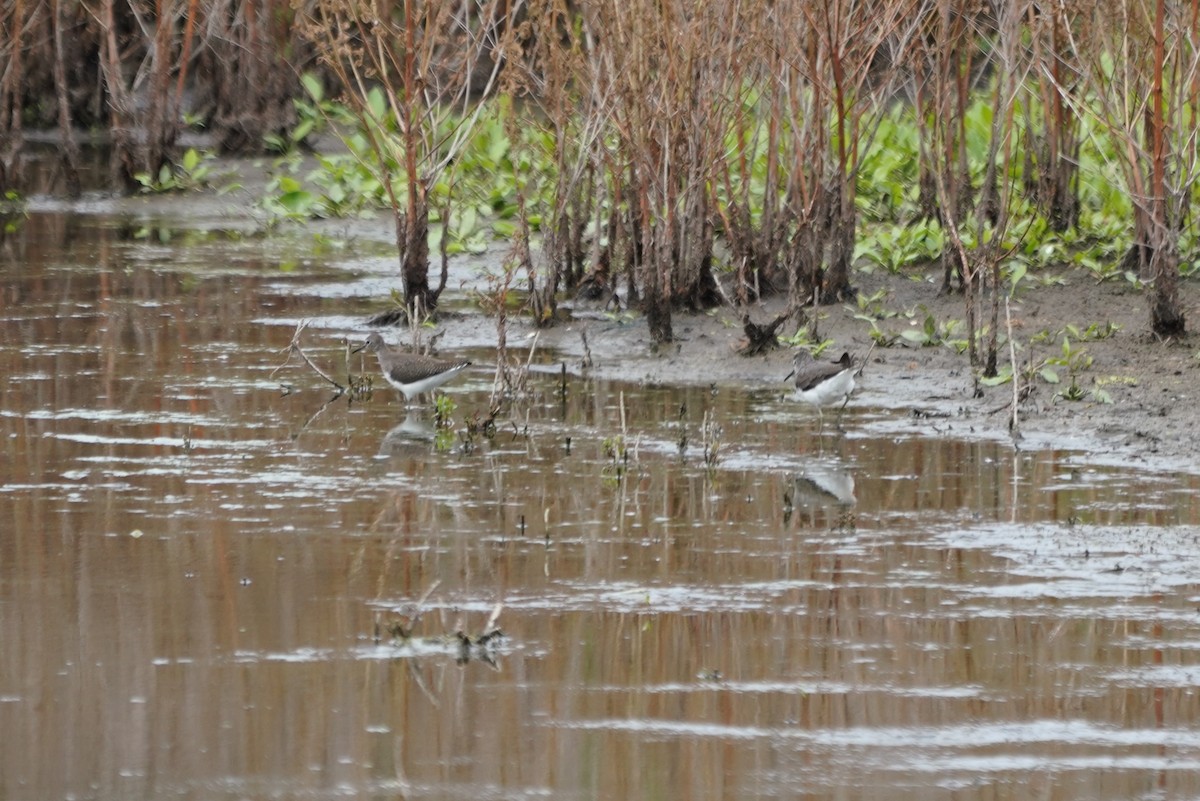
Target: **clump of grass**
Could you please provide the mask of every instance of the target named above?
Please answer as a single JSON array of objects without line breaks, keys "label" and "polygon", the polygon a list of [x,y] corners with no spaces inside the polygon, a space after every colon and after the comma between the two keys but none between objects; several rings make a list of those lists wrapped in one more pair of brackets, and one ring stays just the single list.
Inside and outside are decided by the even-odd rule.
[{"label": "clump of grass", "polygon": [[464,421],[464,426],[458,433],[464,452],[473,452],[481,438],[490,441],[496,436],[496,420],[501,408],[496,404],[489,409],[488,415],[482,415],[477,411]]},{"label": "clump of grass", "polygon": [[452,427],[453,421],[453,415],[457,409],[457,405],[453,399],[448,395],[442,394],[435,397],[434,410],[434,416],[435,426],[439,429],[448,429]]},{"label": "clump of grass", "polygon": [[[603,469],[603,474],[606,479],[619,479],[626,474],[631,458],[631,452],[628,434],[624,394],[620,392],[620,432],[605,438],[602,442],[602,450],[608,462]],[[636,442],[634,442],[632,458],[636,462]]]},{"label": "clump of grass", "polygon": [[505,636],[497,623],[503,608],[503,603],[496,603],[487,620],[477,633],[472,633],[467,630],[461,613],[450,630],[426,636],[417,635],[416,630],[423,616],[426,602],[440,583],[439,579],[433,582],[407,612],[387,621],[376,619],[374,634],[376,643],[380,643],[385,633],[397,646],[407,646],[419,640],[429,644],[456,647],[456,660],[460,665],[469,662],[473,657],[495,667],[495,649],[499,640]]}]

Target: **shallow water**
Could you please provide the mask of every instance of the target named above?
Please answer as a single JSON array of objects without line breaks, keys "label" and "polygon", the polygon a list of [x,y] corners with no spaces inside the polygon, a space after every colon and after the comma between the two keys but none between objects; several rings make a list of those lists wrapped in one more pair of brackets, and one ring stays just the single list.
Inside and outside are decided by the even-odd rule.
[{"label": "shallow water", "polygon": [[[526,394],[504,410],[494,437],[465,437],[465,420],[487,412],[495,350],[471,349],[479,368],[448,387],[456,425],[439,439],[427,410],[409,409],[385,386],[360,403],[337,399],[296,361],[279,371],[297,319],[311,319],[305,350],[339,377],[365,363],[346,356],[345,341],[384,290],[391,259],[294,240],[254,240],[155,220],[36,212],[0,245],[0,793],[5,798],[241,797],[815,799],[1185,798],[1200,795],[1200,506],[1197,477],[1099,467],[1073,451],[1018,453],[1002,443],[906,434],[895,414],[852,405],[840,432],[771,391],[640,386],[568,376],[565,395],[553,353],[542,353]],[[503,638],[464,650],[448,633],[480,634],[498,602]],[[407,641],[386,633],[397,621],[415,630]],[[705,438],[706,414],[721,430]]]}]

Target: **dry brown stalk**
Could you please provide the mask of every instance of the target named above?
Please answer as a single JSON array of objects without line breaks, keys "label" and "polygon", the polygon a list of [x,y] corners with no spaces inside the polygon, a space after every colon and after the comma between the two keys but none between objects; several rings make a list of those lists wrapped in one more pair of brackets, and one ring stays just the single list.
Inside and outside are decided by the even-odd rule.
[{"label": "dry brown stalk", "polygon": [[293,354],[297,356],[322,379],[333,386],[339,395],[347,389],[323,371],[310,359],[300,346],[300,338],[303,331],[308,325],[310,321],[304,320],[297,324],[291,341],[285,350],[288,354],[287,359],[270,373],[270,378],[290,362]]},{"label": "dry brown stalk", "polygon": [[675,0],[669,2],[598,0],[582,8],[583,22],[593,44],[587,62],[588,78],[604,97],[611,97],[615,138],[610,175],[615,184],[612,196],[625,198],[622,249],[640,290],[640,299],[655,343],[672,340],[671,310],[674,304],[703,309],[717,301],[712,270],[713,252],[712,203],[709,187],[714,162],[721,157],[723,124],[720,118],[730,93],[728,83],[740,38],[741,5],[698,4]]},{"label": "dry brown stalk", "polygon": [[410,310],[418,303],[432,312],[446,283],[446,271],[436,287],[429,281],[429,246],[430,192],[466,144],[488,98],[494,93],[511,34],[510,20],[522,9],[524,3],[504,0],[462,0],[458,2],[407,0],[398,14],[390,3],[355,0],[314,0],[301,11],[299,25],[316,45],[321,59],[345,89],[344,97],[368,142],[372,158],[363,158],[364,166],[375,172],[387,195],[394,219],[404,298]]},{"label": "dry brown stalk", "polygon": [[1071,50],[1079,55],[1079,68],[1071,77],[1086,88],[1087,105],[1069,85],[1055,84],[1075,113],[1092,115],[1116,144],[1118,163],[1134,205],[1134,242],[1125,262],[1153,286],[1149,293],[1151,330],[1158,337],[1174,337],[1185,331],[1185,313],[1179,294],[1179,246],[1181,234],[1190,224],[1190,199],[1200,177],[1200,145],[1194,125],[1194,101],[1200,68],[1197,14],[1190,7],[1161,0],[1138,4],[1124,0],[1109,0],[1093,4],[1064,4],[1056,9],[1062,18],[1061,27],[1071,38]]}]

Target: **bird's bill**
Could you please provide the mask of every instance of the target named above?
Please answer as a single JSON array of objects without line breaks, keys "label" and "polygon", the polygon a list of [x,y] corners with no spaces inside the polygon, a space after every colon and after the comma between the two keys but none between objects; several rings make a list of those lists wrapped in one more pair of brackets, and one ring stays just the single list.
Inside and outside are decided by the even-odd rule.
[{"label": "bird's bill", "polygon": [[792,378],[795,374],[795,370],[794,369],[782,380],[785,382]]},{"label": "bird's bill", "polygon": [[351,350],[351,354],[357,353],[365,349],[368,343],[365,341],[357,347],[356,347]]}]

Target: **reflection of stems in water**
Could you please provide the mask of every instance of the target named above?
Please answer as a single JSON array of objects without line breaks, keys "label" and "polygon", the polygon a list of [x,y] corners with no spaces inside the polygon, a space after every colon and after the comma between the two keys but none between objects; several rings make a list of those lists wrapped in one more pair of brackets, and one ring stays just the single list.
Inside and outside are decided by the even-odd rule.
[{"label": "reflection of stems in water", "polygon": [[342,396],[343,391],[337,391],[329,398],[312,414],[306,420],[295,433],[292,437],[293,441],[328,408],[331,404]]},{"label": "reflection of stems in water", "polygon": [[513,430],[512,442],[524,438],[527,442],[530,438],[529,429],[530,409],[527,407],[525,411],[524,426],[519,426],[516,420],[509,420]]},{"label": "reflection of stems in water", "polygon": [[486,622],[477,635],[466,632],[462,613],[458,615],[452,630],[445,634],[425,637],[416,637],[415,630],[421,619],[426,602],[441,582],[435,579],[405,616],[383,624],[377,615],[374,628],[375,642],[379,644],[384,633],[388,634],[395,644],[406,645],[415,642],[449,644],[457,644],[457,663],[464,664],[475,658],[495,668],[494,649],[498,640],[505,636],[497,624],[503,608],[502,602],[496,603]]},{"label": "reflection of stems in water", "polygon": [[440,703],[438,699],[428,687],[417,666],[413,664],[410,668],[409,672],[418,688],[424,696],[431,704],[435,708],[440,708]]},{"label": "reflection of stems in water", "polygon": [[701,438],[703,446],[703,458],[705,465],[710,471],[714,469],[720,460],[720,453],[722,428],[715,420],[710,409],[704,413],[701,428]]},{"label": "reflection of stems in water", "polygon": [[677,423],[679,433],[676,442],[681,460],[686,459],[686,452],[689,440],[689,435],[686,422],[687,408],[686,400],[680,404]]},{"label": "reflection of stems in water", "polygon": [[[407,624],[400,620],[395,620],[385,626],[386,631],[395,639],[402,640],[410,639],[424,612],[423,608],[429,598],[442,581],[438,578],[430,585],[412,607],[412,611],[407,616]],[[375,625],[375,641],[379,642],[381,633],[378,618]]]},{"label": "reflection of stems in water", "polygon": [[306,319],[298,323],[291,341],[286,349],[288,353],[287,360],[272,371],[269,377],[273,377],[277,372],[290,363],[293,354],[298,355],[302,361],[323,379],[336,388],[339,397],[347,389],[329,376],[313,363],[300,347],[299,341],[302,333],[309,323]]},{"label": "reflection of stems in water", "polygon": [[460,664],[464,664],[469,661],[473,655],[493,668],[497,667],[496,663],[488,649],[495,641],[504,636],[498,625],[498,620],[504,604],[497,602],[479,635],[470,635],[464,632],[461,616],[456,624],[453,636],[459,641],[459,654],[456,661]]},{"label": "reflection of stems in water", "polygon": [[591,352],[587,338],[587,330],[584,326],[580,331],[584,355],[580,365],[583,370],[593,367],[593,361]]},{"label": "reflection of stems in water", "polygon": [[[495,658],[498,641],[505,636],[496,623],[503,607],[502,603],[497,603],[484,627],[476,635],[465,631],[461,614],[450,632],[440,635],[415,637],[411,627],[405,627],[399,620],[383,626],[383,630],[390,634],[395,645],[406,646],[417,644],[427,647],[432,646],[440,650],[447,647],[455,648],[455,662],[460,665],[466,664],[474,659],[482,662],[493,668],[499,669]],[[381,638],[381,627],[377,620],[375,628],[377,645]]]}]

